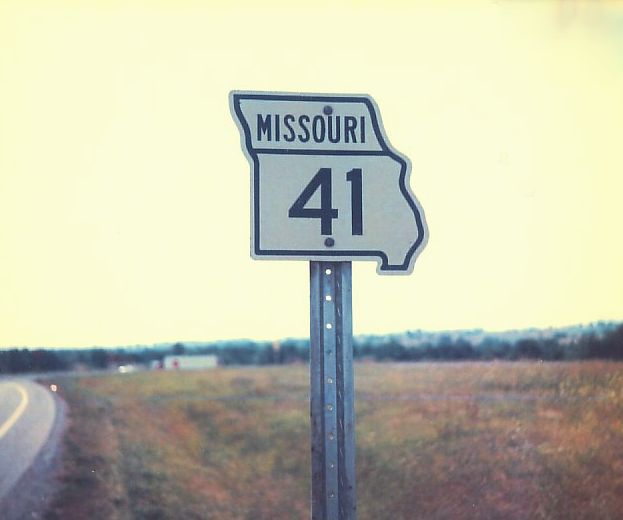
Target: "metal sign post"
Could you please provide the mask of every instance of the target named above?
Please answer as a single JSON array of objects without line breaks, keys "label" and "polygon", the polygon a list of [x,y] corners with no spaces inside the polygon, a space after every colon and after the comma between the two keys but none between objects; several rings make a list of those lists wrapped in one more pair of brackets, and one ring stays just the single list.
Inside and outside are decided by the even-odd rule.
[{"label": "metal sign post", "polygon": [[310,328],[311,350],[310,376],[311,394],[310,402],[311,420],[312,480],[311,490],[312,520],[356,520],[355,459],[355,428],[352,329],[352,271],[350,262],[312,262],[310,264]]},{"label": "metal sign post", "polygon": [[311,348],[310,378],[311,382],[312,520],[356,520],[355,461],[355,431],[352,328],[352,281],[351,260],[375,260],[378,274],[411,274],[416,258],[427,242],[428,233],[422,209],[410,188],[411,161],[388,144],[376,102],[368,95],[286,93],[247,91],[232,91],[230,95],[230,109],[240,132],[241,145],[251,167],[251,257],[258,259],[310,260]]}]

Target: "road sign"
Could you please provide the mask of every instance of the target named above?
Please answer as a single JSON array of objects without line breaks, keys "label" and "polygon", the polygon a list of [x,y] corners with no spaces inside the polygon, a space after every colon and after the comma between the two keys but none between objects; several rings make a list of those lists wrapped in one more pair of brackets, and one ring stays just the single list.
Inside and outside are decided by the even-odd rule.
[{"label": "road sign", "polygon": [[296,94],[235,91],[230,94],[230,108],[241,133],[242,147],[251,165],[252,174],[251,193],[252,215],[251,253],[254,258],[310,259],[310,392],[312,472],[311,499],[311,520],[356,520],[354,382],[352,332],[352,260],[376,259],[380,274],[408,274],[427,239],[427,230],[422,209],[409,188],[410,161],[391,147],[385,135],[377,107],[371,97],[363,95]]},{"label": "road sign", "polygon": [[409,187],[410,161],[391,147],[384,131],[377,106],[369,95],[294,94],[242,91],[230,93],[230,108],[241,133],[242,148],[250,163],[252,171],[251,194],[252,215],[251,254],[256,259],[300,259],[316,261],[345,262],[356,260],[377,260],[379,274],[410,274],[417,256],[426,243],[427,231],[423,211]]}]

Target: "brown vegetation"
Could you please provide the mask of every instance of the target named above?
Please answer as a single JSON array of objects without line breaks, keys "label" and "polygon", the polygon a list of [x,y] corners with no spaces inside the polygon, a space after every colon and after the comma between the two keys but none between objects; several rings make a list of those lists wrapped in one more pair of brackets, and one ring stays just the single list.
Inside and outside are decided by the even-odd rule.
[{"label": "brown vegetation", "polygon": [[[467,519],[616,519],[623,507],[623,363],[545,363],[493,363],[405,364],[361,364],[356,366],[358,503],[360,520]],[[147,519],[151,518],[285,520],[309,518],[309,415],[307,366],[295,365],[286,367],[223,369],[193,373],[150,373],[61,380],[59,385],[70,406],[71,423],[66,441],[63,488],[47,519]]]}]

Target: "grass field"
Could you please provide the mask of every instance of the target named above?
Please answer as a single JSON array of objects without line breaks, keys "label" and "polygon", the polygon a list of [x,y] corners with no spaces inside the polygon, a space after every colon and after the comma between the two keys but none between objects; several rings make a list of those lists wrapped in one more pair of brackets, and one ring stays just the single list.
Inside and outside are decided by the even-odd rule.
[{"label": "grass field", "polygon": [[[359,520],[465,519],[623,519],[623,364],[606,362],[545,364],[520,363],[384,364],[356,365],[357,465]],[[149,372],[88,378],[69,378],[55,381],[70,407],[62,489],[47,519],[215,519],[284,520],[309,518],[309,432],[308,367],[300,365],[254,368],[226,368],[194,373]]]}]

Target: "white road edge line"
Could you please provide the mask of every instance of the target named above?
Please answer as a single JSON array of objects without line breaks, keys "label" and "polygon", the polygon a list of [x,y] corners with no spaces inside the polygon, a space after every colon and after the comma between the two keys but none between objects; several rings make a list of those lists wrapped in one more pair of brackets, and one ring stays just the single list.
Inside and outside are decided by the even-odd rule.
[{"label": "white road edge line", "polygon": [[16,383],[8,383],[4,386],[10,386],[15,388],[21,395],[22,400],[14,411],[11,415],[0,427],[0,440],[7,433],[18,420],[28,406],[29,400],[27,391],[20,385]]}]

